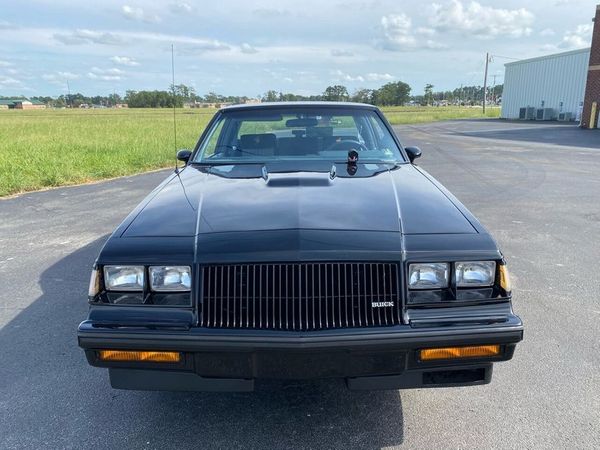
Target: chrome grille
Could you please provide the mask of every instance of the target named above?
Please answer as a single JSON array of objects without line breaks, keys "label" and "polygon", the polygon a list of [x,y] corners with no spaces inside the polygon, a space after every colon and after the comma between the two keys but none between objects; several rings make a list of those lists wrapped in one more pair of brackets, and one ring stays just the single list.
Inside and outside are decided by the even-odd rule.
[{"label": "chrome grille", "polygon": [[306,331],[333,328],[366,327],[400,324],[400,304],[398,272],[398,265],[394,263],[320,263],[216,265],[202,267],[201,303],[202,307],[201,326],[215,328],[238,328]]}]

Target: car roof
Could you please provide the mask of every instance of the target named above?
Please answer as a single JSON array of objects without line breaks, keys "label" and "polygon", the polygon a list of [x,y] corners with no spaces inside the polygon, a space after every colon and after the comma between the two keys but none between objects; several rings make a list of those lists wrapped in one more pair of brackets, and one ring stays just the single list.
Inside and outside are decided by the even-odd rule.
[{"label": "car roof", "polygon": [[221,112],[225,112],[241,110],[287,108],[304,108],[308,107],[315,108],[333,108],[356,109],[360,109],[377,110],[378,108],[373,105],[361,103],[347,102],[312,101],[292,101],[288,102],[270,102],[246,104],[240,104],[227,106],[220,109]]}]

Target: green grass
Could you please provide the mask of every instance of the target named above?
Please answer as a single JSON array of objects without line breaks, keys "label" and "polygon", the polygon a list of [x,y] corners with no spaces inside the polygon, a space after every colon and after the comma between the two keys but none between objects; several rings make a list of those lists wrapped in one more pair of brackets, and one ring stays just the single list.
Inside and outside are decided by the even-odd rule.
[{"label": "green grass", "polygon": [[[122,176],[174,165],[174,150],[172,109],[78,110],[0,110],[0,196],[57,186],[82,183],[113,177]],[[410,107],[392,107],[382,109],[392,124],[418,123],[461,118],[483,117],[480,108],[434,107],[430,108]],[[192,148],[215,110],[177,110],[177,144],[179,148]],[[498,109],[489,109],[487,117],[499,117]]]},{"label": "green grass", "polygon": [[[126,175],[174,165],[175,160],[172,110],[49,110],[27,111],[10,110],[0,112],[0,196],[55,186],[81,183],[107,178]],[[178,140],[178,148],[192,148],[215,110],[178,110],[177,114]]]}]

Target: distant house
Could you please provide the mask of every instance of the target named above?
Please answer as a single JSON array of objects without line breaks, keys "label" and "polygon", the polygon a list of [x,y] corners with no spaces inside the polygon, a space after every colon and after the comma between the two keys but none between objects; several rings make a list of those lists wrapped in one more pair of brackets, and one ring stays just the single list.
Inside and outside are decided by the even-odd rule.
[{"label": "distant house", "polygon": [[26,100],[21,100],[15,103],[15,109],[44,109],[47,107],[44,103],[37,100],[28,100],[24,99]]},{"label": "distant house", "polygon": [[0,99],[0,108],[3,109],[15,109],[15,107],[16,103],[23,100],[24,99]]},{"label": "distant house", "polygon": [[0,99],[0,109],[43,109],[47,107],[44,103],[37,100],[32,100],[24,98],[20,98],[16,99]]},{"label": "distant house", "polygon": [[218,109],[222,107],[228,106],[234,104],[231,102],[199,102],[196,101],[192,102],[184,103],[183,107],[186,108],[214,108]]}]

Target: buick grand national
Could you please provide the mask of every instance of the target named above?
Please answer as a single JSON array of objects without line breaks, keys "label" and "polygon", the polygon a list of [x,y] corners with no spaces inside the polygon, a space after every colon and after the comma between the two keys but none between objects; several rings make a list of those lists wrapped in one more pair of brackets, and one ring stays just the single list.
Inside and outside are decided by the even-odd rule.
[{"label": "buick grand national", "polygon": [[89,317],[78,326],[78,341],[91,365],[108,369],[113,388],[146,390],[249,391],[263,379],[343,378],[350,389],[388,389],[482,385],[491,381],[493,363],[510,360],[523,334],[522,321],[512,312],[510,279],[503,255],[486,229],[448,190],[414,162],[422,153],[417,147],[404,147],[381,112],[374,105],[306,102],[231,106],[218,111],[192,150],[179,150],[178,159],[184,163],[138,205],[108,239],[93,266],[89,289]]}]

